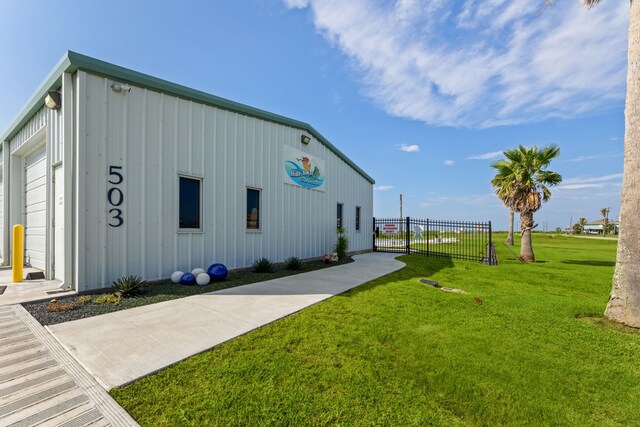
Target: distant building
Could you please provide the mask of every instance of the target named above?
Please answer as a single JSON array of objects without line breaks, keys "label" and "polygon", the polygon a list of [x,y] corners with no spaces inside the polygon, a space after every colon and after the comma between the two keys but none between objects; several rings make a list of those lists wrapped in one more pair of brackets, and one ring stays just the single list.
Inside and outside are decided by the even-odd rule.
[{"label": "distant building", "polygon": [[[599,219],[601,220],[593,221],[589,222],[584,225],[584,233],[589,234],[603,234],[605,221],[604,219]],[[619,234],[619,222],[610,220],[608,222],[609,226],[613,225],[614,227],[612,231],[608,231],[608,234]]]}]

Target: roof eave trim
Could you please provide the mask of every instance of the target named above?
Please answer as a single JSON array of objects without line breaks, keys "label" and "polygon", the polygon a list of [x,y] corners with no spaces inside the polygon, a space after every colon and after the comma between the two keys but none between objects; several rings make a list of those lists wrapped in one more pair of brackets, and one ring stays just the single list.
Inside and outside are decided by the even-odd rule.
[{"label": "roof eave trim", "polygon": [[151,76],[71,51],[67,51],[58,63],[39,87],[14,121],[0,139],[4,143],[13,138],[26,123],[44,104],[44,99],[48,91],[57,89],[61,86],[62,76],[65,72],[72,73],[78,69],[106,77],[121,80],[125,83],[130,83],[172,95],[196,101],[219,108],[240,113],[249,116],[296,128],[307,132],[314,137],[340,158],[373,185],[376,181],[366,173],[310,125],[306,123],[213,95]]}]

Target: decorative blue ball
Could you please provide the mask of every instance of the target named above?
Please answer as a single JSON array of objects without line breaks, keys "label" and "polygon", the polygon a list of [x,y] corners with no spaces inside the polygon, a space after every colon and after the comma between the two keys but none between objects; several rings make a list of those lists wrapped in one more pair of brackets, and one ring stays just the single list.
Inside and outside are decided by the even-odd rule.
[{"label": "decorative blue ball", "polygon": [[212,282],[222,281],[225,280],[228,275],[228,271],[225,265],[218,263],[216,263],[209,266],[207,270],[207,274],[209,274]]},{"label": "decorative blue ball", "polygon": [[185,273],[182,277],[180,281],[181,284],[184,285],[195,285],[196,283],[196,278],[193,274],[189,273]]}]

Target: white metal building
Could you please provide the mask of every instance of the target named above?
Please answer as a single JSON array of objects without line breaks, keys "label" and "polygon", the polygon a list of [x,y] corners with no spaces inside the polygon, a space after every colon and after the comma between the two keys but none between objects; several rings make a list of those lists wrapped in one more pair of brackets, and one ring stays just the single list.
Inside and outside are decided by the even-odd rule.
[{"label": "white metal building", "polygon": [[113,280],[126,274],[137,274],[149,279],[166,278],[175,270],[188,270],[221,261],[231,269],[249,266],[256,258],[265,257],[277,262],[293,255],[303,259],[318,257],[334,248],[337,223],[345,228],[352,252],[371,250],[373,180],[308,124],[207,94],[72,52],[67,52],[0,140],[0,257],[7,266],[10,261],[12,225],[20,223],[25,226],[25,263],[80,291],[109,286]]}]

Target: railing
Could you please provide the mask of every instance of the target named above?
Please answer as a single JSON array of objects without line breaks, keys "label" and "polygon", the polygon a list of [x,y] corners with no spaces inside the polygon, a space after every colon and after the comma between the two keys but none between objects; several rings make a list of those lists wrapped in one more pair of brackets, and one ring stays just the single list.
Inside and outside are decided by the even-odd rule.
[{"label": "railing", "polygon": [[491,238],[491,222],[452,221],[444,220],[418,219],[407,217],[403,219],[397,218],[374,218],[373,225],[374,229],[373,246],[375,252],[416,253],[434,257],[441,257],[477,261],[490,265],[497,265],[497,260]]}]

